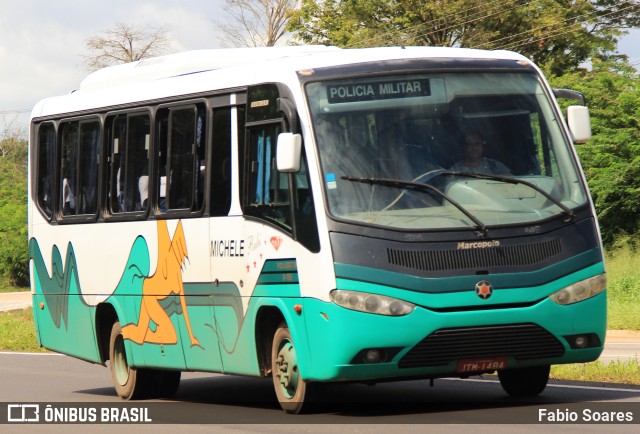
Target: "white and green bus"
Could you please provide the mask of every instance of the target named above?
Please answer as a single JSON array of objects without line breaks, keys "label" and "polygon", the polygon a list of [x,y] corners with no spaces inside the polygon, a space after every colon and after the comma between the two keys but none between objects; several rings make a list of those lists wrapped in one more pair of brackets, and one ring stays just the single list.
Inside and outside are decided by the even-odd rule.
[{"label": "white and green bus", "polygon": [[[72,94],[41,100],[33,110],[30,129],[29,190],[29,250],[34,313],[39,343],[46,348],[109,367],[117,394],[125,399],[171,396],[177,390],[182,371],[202,371],[272,378],[278,400],[286,412],[300,412],[319,383],[355,381],[368,382],[473,375],[495,371],[508,395],[531,396],[544,391],[552,364],[595,361],[603,349],[606,325],[606,288],[601,240],[592,202],[573,146],[590,138],[589,114],[584,102],[568,107],[566,120],[538,67],[513,52],[419,47],[348,49],[312,46],[186,52],[103,69],[89,75]],[[581,96],[564,89],[558,95]]]}]

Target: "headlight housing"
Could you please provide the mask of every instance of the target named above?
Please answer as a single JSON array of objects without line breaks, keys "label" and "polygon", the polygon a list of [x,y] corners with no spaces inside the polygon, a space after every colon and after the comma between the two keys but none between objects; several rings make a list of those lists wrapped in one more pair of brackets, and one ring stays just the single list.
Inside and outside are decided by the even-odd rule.
[{"label": "headlight housing", "polygon": [[410,313],[417,307],[413,304],[402,300],[375,294],[346,290],[333,290],[330,294],[331,300],[336,304],[342,307],[353,310],[369,313],[391,316],[402,316]]},{"label": "headlight housing", "polygon": [[562,305],[568,305],[582,301],[592,297],[602,292],[606,289],[606,276],[604,273],[581,281],[566,287],[548,297],[556,303]]}]

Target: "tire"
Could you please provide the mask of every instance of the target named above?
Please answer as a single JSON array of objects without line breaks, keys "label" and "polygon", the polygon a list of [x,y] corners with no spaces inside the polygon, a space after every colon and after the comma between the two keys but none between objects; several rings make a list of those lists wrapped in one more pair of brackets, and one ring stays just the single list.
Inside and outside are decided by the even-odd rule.
[{"label": "tire", "polygon": [[147,370],[152,374],[153,391],[150,392],[149,396],[155,398],[170,398],[174,396],[179,388],[181,377],[181,371],[150,370]]},{"label": "tire", "polygon": [[119,321],[116,321],[111,329],[111,336],[109,340],[109,369],[111,372],[111,379],[119,397],[127,400],[144,398],[149,391],[150,383],[148,373],[143,369],[135,369],[129,366],[127,362],[127,355],[124,344],[124,339]]},{"label": "tire", "polygon": [[133,368],[127,365],[125,348],[120,323],[116,322],[113,326],[111,332],[109,349],[110,363],[110,369],[113,383],[117,393],[122,399],[129,400],[156,398],[169,398],[176,394],[179,387],[181,376],[181,371],[175,371],[141,368]]},{"label": "tire", "polygon": [[550,369],[550,365],[532,367],[517,369],[508,369],[498,371],[498,375],[501,385],[506,393],[514,397],[533,397],[539,395],[546,387],[549,377]]},{"label": "tire", "polygon": [[121,327],[119,322],[115,322],[111,331],[109,347],[110,368],[112,379],[116,392],[122,399],[129,400],[141,399],[146,398],[150,390],[152,382],[148,371],[143,369],[136,369],[129,366],[127,362],[124,340]]},{"label": "tire", "polygon": [[271,360],[273,382],[277,398],[284,412],[297,414],[301,412],[307,398],[307,384],[300,374],[298,361],[294,343],[286,323],[282,323],[275,332],[272,345]]}]

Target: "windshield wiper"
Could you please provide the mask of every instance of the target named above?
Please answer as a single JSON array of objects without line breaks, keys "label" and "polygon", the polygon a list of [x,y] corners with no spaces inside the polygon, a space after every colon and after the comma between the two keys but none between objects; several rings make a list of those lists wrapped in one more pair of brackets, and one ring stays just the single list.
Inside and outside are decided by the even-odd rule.
[{"label": "windshield wiper", "polygon": [[486,225],[456,201],[440,190],[430,185],[418,182],[399,180],[396,179],[380,178],[354,177],[350,176],[341,176],[342,179],[354,182],[376,185],[380,185],[405,189],[413,189],[432,193],[446,200],[459,210],[475,224],[480,237],[484,237],[488,232]]},{"label": "windshield wiper", "polygon": [[553,203],[563,210],[565,216],[564,221],[566,223],[574,219],[574,212],[560,201],[544,190],[531,182],[520,179],[499,175],[494,175],[481,173],[459,172],[442,172],[441,175],[446,176],[455,176],[498,181],[511,184],[521,184],[527,186],[541,194]]}]

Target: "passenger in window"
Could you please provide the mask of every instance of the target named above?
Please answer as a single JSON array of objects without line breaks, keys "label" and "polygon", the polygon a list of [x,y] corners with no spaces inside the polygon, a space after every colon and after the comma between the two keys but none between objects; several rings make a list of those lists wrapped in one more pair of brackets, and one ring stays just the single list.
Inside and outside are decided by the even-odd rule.
[{"label": "passenger in window", "polygon": [[148,196],[148,190],[149,176],[145,174],[140,176],[138,180],[138,187],[140,199],[140,203],[141,209],[145,210],[147,206]]},{"label": "passenger in window", "polygon": [[482,174],[507,175],[511,174],[509,168],[502,163],[498,161],[484,156],[484,149],[485,143],[480,133],[475,130],[469,130],[464,134],[463,143],[463,159],[455,164],[449,169],[454,172],[460,172]]},{"label": "passenger in window", "polygon": [[75,208],[76,206],[74,189],[69,179],[64,177],[63,182],[63,214],[66,215],[75,214]]}]

